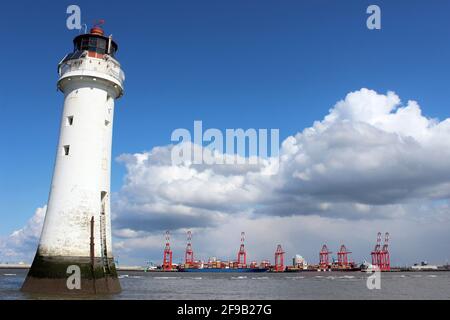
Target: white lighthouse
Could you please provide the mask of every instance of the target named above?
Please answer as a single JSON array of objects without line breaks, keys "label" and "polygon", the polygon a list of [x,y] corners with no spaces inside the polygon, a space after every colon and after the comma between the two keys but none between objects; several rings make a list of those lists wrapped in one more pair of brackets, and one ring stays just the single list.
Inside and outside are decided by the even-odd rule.
[{"label": "white lighthouse", "polygon": [[[119,63],[115,58],[118,47],[110,35],[108,38],[100,27],[93,27],[89,33],[74,37],[74,51],[65,56],[58,66],[59,79],[58,88],[64,95],[64,103],[54,171],[45,220],[38,249],[31,268],[21,290],[28,292],[57,293],[112,293],[121,291],[112,253],[110,210],[110,182],[112,137],[114,106],[115,100],[123,95],[124,74]],[[79,272],[80,282],[76,281]]]}]

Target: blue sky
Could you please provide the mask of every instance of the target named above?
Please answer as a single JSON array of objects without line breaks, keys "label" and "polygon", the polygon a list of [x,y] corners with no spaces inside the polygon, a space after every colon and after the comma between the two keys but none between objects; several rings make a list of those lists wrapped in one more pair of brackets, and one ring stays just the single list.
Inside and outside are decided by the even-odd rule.
[{"label": "blue sky", "polygon": [[[95,19],[106,19],[105,30],[113,35],[119,46],[118,58],[127,76],[125,96],[116,103],[113,151],[114,158],[124,153],[140,152],[170,143],[171,132],[178,127],[192,129],[194,120],[202,120],[205,128],[279,128],[282,140],[323,118],[331,107],[349,92],[365,87],[384,93],[392,89],[403,99],[418,100],[428,118],[447,118],[450,105],[450,1],[364,1],[360,0],[314,1],[184,1],[40,1],[8,1],[1,4],[0,33],[3,44],[0,56],[2,75],[0,82],[0,142],[2,153],[0,160],[0,234],[4,235],[24,225],[36,208],[46,203],[51,180],[63,97],[56,89],[56,66],[60,59],[72,49],[72,39],[79,32],[66,29],[66,9],[69,4],[78,4],[82,11],[82,21],[90,26]],[[366,7],[371,4],[379,4],[382,10],[382,31],[371,31],[366,28]],[[112,169],[112,191],[119,191],[125,172],[124,165],[114,161]]]}]

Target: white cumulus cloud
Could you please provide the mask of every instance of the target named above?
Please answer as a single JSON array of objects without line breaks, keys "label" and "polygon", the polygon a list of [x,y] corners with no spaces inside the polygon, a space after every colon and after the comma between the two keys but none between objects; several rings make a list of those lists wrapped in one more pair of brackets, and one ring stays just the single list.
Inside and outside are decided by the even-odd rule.
[{"label": "white cumulus cloud", "polygon": [[47,209],[47,205],[36,209],[35,213],[28,221],[24,227],[13,232],[8,236],[3,239],[0,238],[0,261],[12,262],[26,261],[30,261],[30,257],[34,255],[41,232],[45,216]]},{"label": "white cumulus cloud", "polygon": [[125,183],[118,195],[117,208],[118,221],[126,227],[134,217],[144,223],[137,223],[143,229],[175,228],[188,225],[192,227],[206,226],[220,223],[232,213],[249,213],[275,216],[304,215],[315,215],[339,218],[353,218],[394,217],[407,213],[395,206],[419,199],[430,201],[449,198],[450,168],[450,120],[440,121],[424,117],[417,102],[410,101],[403,107],[400,99],[393,91],[383,95],[367,89],[362,89],[349,94],[335,105],[323,120],[315,122],[313,126],[285,139],[281,147],[279,169],[276,174],[267,175],[264,164],[258,167],[248,166],[248,170],[228,171],[222,169],[230,165],[197,166],[190,163],[171,165],[170,156],[172,146],[158,147],[149,152],[118,157],[128,169]]}]

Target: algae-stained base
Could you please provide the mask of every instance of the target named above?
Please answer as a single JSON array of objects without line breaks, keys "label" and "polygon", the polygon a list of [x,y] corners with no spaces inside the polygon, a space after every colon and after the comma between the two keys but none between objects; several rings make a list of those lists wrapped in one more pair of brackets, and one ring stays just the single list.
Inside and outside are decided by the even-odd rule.
[{"label": "algae-stained base", "polygon": [[[102,264],[101,258],[94,258],[94,267],[91,263],[90,258],[86,257],[47,257],[37,254],[29,271],[21,290],[29,293],[58,294],[81,295],[119,293],[121,289],[113,259],[109,257],[109,273],[105,273]],[[67,273],[68,267],[74,265],[79,266],[81,275],[81,288],[70,290],[67,285],[67,281],[71,274]]]}]

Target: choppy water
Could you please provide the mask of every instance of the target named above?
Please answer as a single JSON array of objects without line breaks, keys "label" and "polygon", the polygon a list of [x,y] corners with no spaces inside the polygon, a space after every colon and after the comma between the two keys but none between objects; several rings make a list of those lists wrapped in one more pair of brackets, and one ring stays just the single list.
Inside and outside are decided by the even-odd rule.
[{"label": "choppy water", "polygon": [[[330,272],[326,273],[313,272],[273,274],[269,273],[261,274],[179,273],[162,273],[120,272],[120,279],[123,291],[116,295],[84,298],[118,299],[236,299],[450,299],[450,272],[382,273],[381,278],[381,290],[368,290],[366,286],[367,274],[359,272],[349,273]],[[21,293],[19,289],[26,275],[26,270],[0,270],[0,299],[42,299],[59,297],[32,296]]]}]

